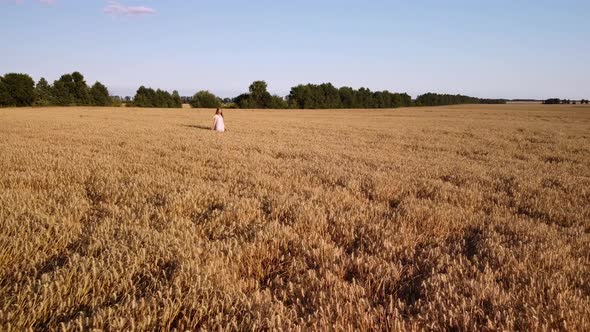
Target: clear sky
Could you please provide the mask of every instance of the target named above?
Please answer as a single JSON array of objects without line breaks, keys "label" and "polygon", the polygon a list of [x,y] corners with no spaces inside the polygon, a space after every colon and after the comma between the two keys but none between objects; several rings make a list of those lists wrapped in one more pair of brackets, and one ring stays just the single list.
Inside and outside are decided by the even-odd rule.
[{"label": "clear sky", "polygon": [[590,98],[590,0],[420,0],[408,1],[294,0],[194,0],[0,0],[0,75],[9,72],[23,72],[31,74],[35,80],[45,77],[51,82],[64,73],[77,70],[84,74],[89,84],[97,80],[107,85],[112,94],[133,95],[140,84],[168,90],[178,89],[182,95],[191,95],[198,90],[207,89],[223,97],[231,97],[245,91],[253,80],[266,80],[271,92],[286,96],[291,86],[301,83],[331,82],[337,86],[349,86],[408,93],[414,96],[428,91],[465,94],[482,97],[521,98]]}]

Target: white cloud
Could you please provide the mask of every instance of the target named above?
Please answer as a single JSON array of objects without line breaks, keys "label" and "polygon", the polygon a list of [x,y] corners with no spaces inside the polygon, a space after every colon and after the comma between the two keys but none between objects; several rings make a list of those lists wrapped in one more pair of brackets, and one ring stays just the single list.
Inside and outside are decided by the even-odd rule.
[{"label": "white cloud", "polygon": [[140,6],[127,6],[115,1],[109,1],[109,3],[103,10],[103,12],[111,15],[126,16],[137,16],[155,14],[156,10],[150,7]]}]

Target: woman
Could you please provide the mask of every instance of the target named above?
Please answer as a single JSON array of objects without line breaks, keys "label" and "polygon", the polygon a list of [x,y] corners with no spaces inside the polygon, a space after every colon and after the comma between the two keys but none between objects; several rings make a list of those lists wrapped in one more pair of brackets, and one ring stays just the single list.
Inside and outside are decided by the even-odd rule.
[{"label": "woman", "polygon": [[223,113],[218,107],[214,116],[214,123],[212,129],[213,130],[220,132],[224,132],[225,130]]}]

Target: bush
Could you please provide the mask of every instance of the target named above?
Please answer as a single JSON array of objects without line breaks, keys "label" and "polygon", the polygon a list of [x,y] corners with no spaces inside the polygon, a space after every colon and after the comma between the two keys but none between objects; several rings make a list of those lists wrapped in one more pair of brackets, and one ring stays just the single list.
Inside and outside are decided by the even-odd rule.
[{"label": "bush", "polygon": [[124,106],[122,101],[121,97],[117,96],[114,96],[110,97],[111,101],[111,105],[114,107],[122,107]]},{"label": "bush", "polygon": [[195,108],[217,108],[221,106],[221,100],[216,96],[208,91],[204,90],[196,93],[190,101],[190,105]]},{"label": "bush", "polygon": [[225,109],[238,109],[239,107],[236,103],[232,102],[226,102],[228,103],[223,103],[221,107]]}]

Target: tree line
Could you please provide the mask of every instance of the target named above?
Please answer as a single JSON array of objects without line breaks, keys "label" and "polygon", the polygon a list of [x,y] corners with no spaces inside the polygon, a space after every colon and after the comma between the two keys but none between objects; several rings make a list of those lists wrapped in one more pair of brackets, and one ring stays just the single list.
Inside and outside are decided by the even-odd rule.
[{"label": "tree line", "polygon": [[326,109],[391,108],[417,106],[436,106],[460,104],[504,104],[508,101],[504,99],[487,99],[458,95],[427,93],[419,96],[415,101],[406,93],[394,93],[387,91],[372,91],[366,88],[355,89],[350,87],[335,88],[331,83],[299,85],[291,88],[289,95],[285,98],[275,95],[271,95],[267,90],[267,83],[263,81],[254,81],[249,88],[249,92],[240,95],[232,99],[227,98],[223,100],[208,91],[200,91],[188,100],[192,107],[199,108],[232,107],[249,109],[253,108],[260,109]]},{"label": "tree line", "polygon": [[427,93],[417,97],[415,104],[417,106],[442,106],[446,105],[467,104],[505,104],[507,101],[503,99],[485,99],[461,95],[440,94],[432,93]]},{"label": "tree line", "polygon": [[230,107],[246,109],[330,109],[353,108],[390,108],[406,106],[411,106],[411,98],[408,94],[391,93],[387,91],[374,92],[365,88],[355,89],[348,87],[336,88],[331,83],[299,85],[292,88],[288,96],[284,98],[269,93],[267,83],[263,81],[255,81],[250,86],[248,92],[231,99],[222,99],[207,91],[199,91],[189,101],[192,107],[198,108]]},{"label": "tree line", "polygon": [[111,106],[114,102],[105,86],[98,81],[89,87],[86,82],[83,75],[78,72],[74,72],[70,74],[65,74],[51,84],[43,77],[35,84],[34,80],[27,74],[15,73],[10,73],[0,77],[0,106],[14,106],[18,107],[25,106]]},{"label": "tree line", "polygon": [[291,108],[309,109],[329,109],[352,108],[392,108],[410,106],[412,101],[410,96],[405,93],[392,93],[388,91],[378,91],[374,92],[366,88],[354,89],[350,87],[335,88],[331,83],[325,83],[317,85],[313,84],[299,85],[292,88],[287,98],[288,104]]},{"label": "tree line", "polygon": [[150,87],[140,86],[133,98],[129,97],[123,98],[109,95],[108,89],[98,81],[89,88],[83,75],[78,72],[63,75],[51,85],[42,77],[36,84],[28,74],[10,73],[0,77],[0,106],[120,106],[123,102],[127,106],[163,108],[180,108],[184,102],[196,108],[212,108],[221,107],[251,109],[317,109],[370,108],[391,108],[415,106],[437,106],[459,104],[504,104],[507,100],[499,99],[484,99],[460,95],[428,93],[418,96],[415,101],[406,93],[395,93],[387,91],[372,91],[367,88],[335,87],[331,83],[298,85],[291,88],[290,92],[285,98],[268,92],[268,84],[264,81],[255,81],[249,87],[248,92],[233,98],[222,99],[207,90],[199,91],[191,97],[181,97],[177,91],[169,92],[159,89],[155,90]]},{"label": "tree line", "polygon": [[[51,84],[43,77],[36,83],[28,74],[10,73],[0,76],[0,107],[48,106],[121,106],[124,100],[119,97],[110,95],[106,86],[97,81],[92,86],[88,86],[83,75],[77,71],[70,74],[65,74]],[[176,108],[182,107],[182,101],[177,91],[170,93],[161,89],[156,90],[142,86],[138,89],[134,98],[125,100],[127,105],[141,107]]]},{"label": "tree line", "polygon": [[[569,99],[550,98],[544,101],[543,100],[543,104],[576,104],[576,102],[575,100],[573,101]],[[579,100],[580,104],[589,104],[589,100],[583,99]]]}]

